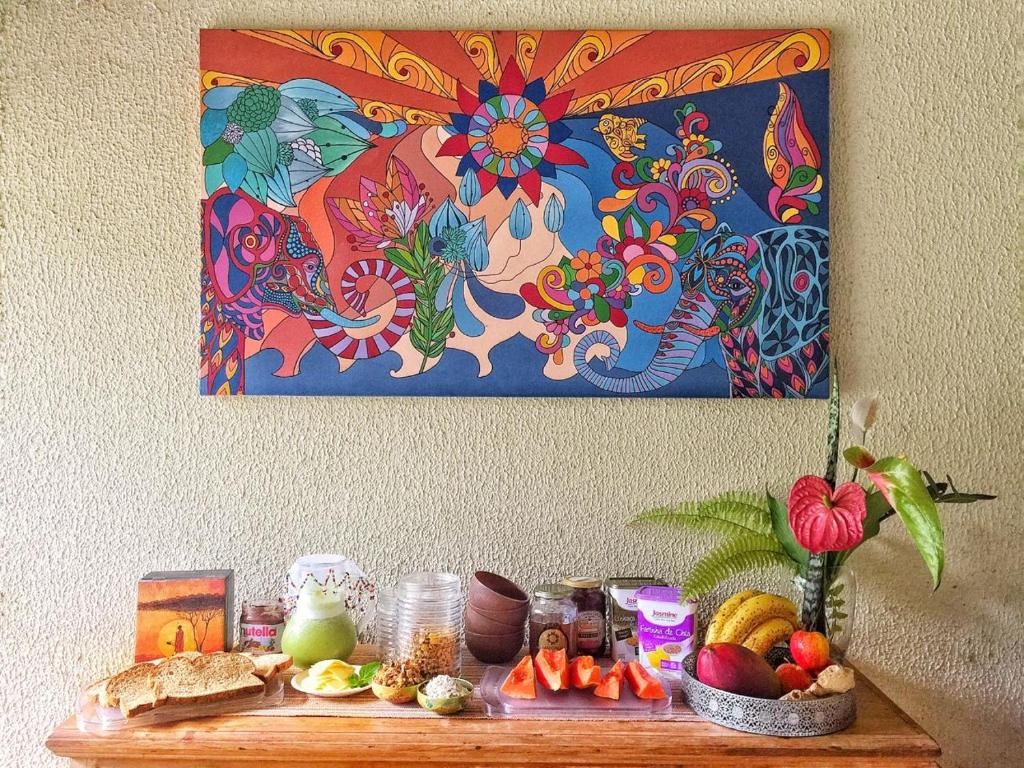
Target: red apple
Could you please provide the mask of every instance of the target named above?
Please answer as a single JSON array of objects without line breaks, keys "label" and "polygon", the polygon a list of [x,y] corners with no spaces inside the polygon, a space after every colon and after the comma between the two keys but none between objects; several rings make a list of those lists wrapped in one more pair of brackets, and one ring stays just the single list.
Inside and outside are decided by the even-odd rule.
[{"label": "red apple", "polygon": [[782,686],[782,690],[783,694],[788,693],[794,690],[805,690],[812,685],[814,679],[806,670],[795,664],[785,663],[776,668],[775,672]]},{"label": "red apple", "polygon": [[801,668],[814,675],[830,665],[830,648],[828,640],[824,635],[818,632],[797,631],[790,637],[790,650],[794,660]]}]

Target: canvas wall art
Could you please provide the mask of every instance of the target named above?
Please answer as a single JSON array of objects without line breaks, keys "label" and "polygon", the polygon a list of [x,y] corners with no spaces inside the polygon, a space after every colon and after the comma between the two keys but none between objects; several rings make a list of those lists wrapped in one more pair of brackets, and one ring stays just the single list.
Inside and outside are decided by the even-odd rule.
[{"label": "canvas wall art", "polygon": [[209,394],[759,397],[821,397],[827,393],[829,361],[829,32],[820,29],[707,31],[388,31],[219,29],[201,32],[200,136],[203,166],[200,390]]},{"label": "canvas wall art", "polygon": [[232,649],[234,629],[233,620],[234,575],[232,569],[201,571],[168,571],[147,573],[138,583],[136,622],[136,643],[135,660],[139,662],[165,658],[178,653],[199,651],[207,653]]}]

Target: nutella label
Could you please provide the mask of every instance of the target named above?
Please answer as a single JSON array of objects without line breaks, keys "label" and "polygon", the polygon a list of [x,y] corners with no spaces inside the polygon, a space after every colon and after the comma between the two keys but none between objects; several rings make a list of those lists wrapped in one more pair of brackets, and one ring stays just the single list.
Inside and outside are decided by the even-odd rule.
[{"label": "nutella label", "polygon": [[240,623],[240,641],[243,650],[259,650],[269,652],[280,652],[281,637],[285,624],[254,624]]}]

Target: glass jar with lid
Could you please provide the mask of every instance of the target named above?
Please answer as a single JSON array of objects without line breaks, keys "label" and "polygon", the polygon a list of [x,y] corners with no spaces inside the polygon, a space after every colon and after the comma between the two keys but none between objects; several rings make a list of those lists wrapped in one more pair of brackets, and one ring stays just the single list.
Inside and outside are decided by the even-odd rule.
[{"label": "glass jar with lid", "polygon": [[413,663],[427,676],[441,675],[458,676],[461,671],[461,650],[463,635],[463,600],[461,578],[451,573],[420,572],[406,575],[399,581],[396,591],[395,621],[391,645],[393,650],[390,655],[399,662]]},{"label": "glass jar with lid", "polygon": [[546,649],[555,650],[564,649],[570,658],[576,655],[576,626],[577,608],[572,599],[573,592],[571,588],[562,584],[551,583],[538,585],[534,590],[529,622],[530,652],[533,656],[540,650]]},{"label": "glass jar with lid", "polygon": [[572,590],[571,598],[577,608],[576,627],[576,652],[581,655],[603,656],[606,648],[605,613],[605,596],[600,579],[589,577],[567,577],[561,583]]}]

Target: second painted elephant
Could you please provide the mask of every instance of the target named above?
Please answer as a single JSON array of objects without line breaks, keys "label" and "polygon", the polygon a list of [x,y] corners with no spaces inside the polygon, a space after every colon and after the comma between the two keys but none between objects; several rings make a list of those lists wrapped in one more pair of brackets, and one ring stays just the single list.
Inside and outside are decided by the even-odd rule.
[{"label": "second painted elephant", "polygon": [[[271,307],[308,321],[311,341],[317,341],[339,358],[347,360],[375,357],[392,347],[411,325],[416,297],[410,279],[400,269],[381,257],[356,260],[342,273],[337,293],[346,306],[340,308],[328,281],[323,254],[303,219],[276,211],[243,192],[221,188],[204,202],[203,218],[202,329],[201,343],[208,394],[244,394],[245,339],[260,340],[265,336],[264,310]],[[379,315],[366,316],[365,307],[368,290],[378,279],[386,282],[394,293],[394,309],[387,325],[376,333],[353,335],[352,330],[372,326],[383,320]],[[342,316],[349,309],[354,309],[358,318]]]},{"label": "second painted elephant", "polygon": [[[614,371],[621,352],[617,341],[610,333],[598,329],[580,340],[574,353],[574,365],[581,376],[602,389],[623,394],[650,393],[670,384],[691,366],[702,343],[720,342],[733,397],[804,395],[826,375],[829,345],[828,276],[829,239],[826,230],[808,226],[788,226],[769,229],[750,236],[735,234],[723,225],[680,272],[680,298],[663,324],[656,326],[633,323],[641,330],[660,334],[661,341],[650,363],[639,372]],[[599,371],[588,353],[595,344],[605,345],[611,352],[604,361],[605,372]]]}]

